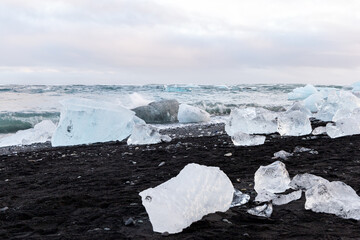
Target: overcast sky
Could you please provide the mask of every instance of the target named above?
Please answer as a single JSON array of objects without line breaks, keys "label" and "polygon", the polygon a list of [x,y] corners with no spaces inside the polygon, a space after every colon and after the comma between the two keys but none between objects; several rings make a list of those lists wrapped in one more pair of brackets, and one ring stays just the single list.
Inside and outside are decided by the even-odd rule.
[{"label": "overcast sky", "polygon": [[349,84],[360,80],[360,0],[354,0],[221,0],[81,0],[0,0],[0,84],[138,84],[161,83],[228,84],[255,83],[302,83],[325,84]]}]

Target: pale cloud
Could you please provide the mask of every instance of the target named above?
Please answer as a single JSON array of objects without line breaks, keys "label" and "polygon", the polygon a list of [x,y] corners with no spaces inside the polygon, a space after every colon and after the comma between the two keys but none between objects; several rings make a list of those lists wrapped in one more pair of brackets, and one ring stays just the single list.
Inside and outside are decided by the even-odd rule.
[{"label": "pale cloud", "polygon": [[302,1],[282,0],[268,1],[264,0],[246,1],[226,0],[222,1],[196,0],[120,0],[94,1],[80,0],[64,1],[28,0],[1,0],[0,8],[0,83],[45,83],[50,84],[93,83],[110,84],[139,83],[192,83],[218,83],[287,82],[304,82],[341,84],[354,81],[359,72],[360,64],[360,2],[352,0],[343,1],[327,0],[306,0]]}]

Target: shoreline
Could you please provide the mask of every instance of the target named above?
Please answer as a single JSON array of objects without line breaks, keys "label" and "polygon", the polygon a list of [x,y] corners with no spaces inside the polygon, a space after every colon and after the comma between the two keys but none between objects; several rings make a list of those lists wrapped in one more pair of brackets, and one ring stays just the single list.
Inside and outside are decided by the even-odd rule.
[{"label": "shoreline", "polygon": [[[268,219],[249,215],[245,211],[255,205],[254,200],[256,194],[253,188],[254,173],[260,166],[274,162],[273,153],[282,150],[292,152],[296,146],[306,147],[316,150],[319,154],[299,153],[284,161],[291,177],[297,174],[308,172],[325,178],[331,181],[342,181],[354,188],[355,192],[360,193],[360,135],[332,139],[326,136],[281,137],[277,134],[267,135],[265,145],[245,147],[235,147],[220,123],[205,127],[194,125],[193,129],[173,129],[167,134],[177,134],[172,142],[153,145],[129,146],[124,141],[65,147],[34,146],[14,154],[0,154],[0,208],[9,208],[0,212],[0,238],[21,239],[158,239],[212,239],[216,238],[237,239],[294,239],[339,238],[348,239],[360,236],[360,221],[346,220],[330,214],[315,213],[304,209],[305,195],[300,200],[281,206],[274,206],[273,215]],[[177,175],[185,165],[192,162],[210,166],[217,166],[226,173],[235,187],[251,196],[250,202],[240,207],[231,208],[227,212],[210,214],[178,234],[166,236],[153,232],[149,219],[138,193],[150,187],[154,187]],[[130,225],[124,224],[130,217],[134,220]],[[209,136],[200,136],[202,131],[210,132]],[[227,153],[233,153],[230,157],[223,156]]]}]

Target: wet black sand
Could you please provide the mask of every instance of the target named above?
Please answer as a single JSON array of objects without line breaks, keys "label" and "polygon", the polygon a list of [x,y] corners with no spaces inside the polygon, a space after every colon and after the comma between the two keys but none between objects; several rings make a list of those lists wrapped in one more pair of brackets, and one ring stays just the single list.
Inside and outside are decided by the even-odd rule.
[{"label": "wet black sand", "polygon": [[[293,151],[296,146],[300,146],[315,149],[319,154],[300,153],[284,161],[291,177],[299,173],[309,172],[331,180],[343,181],[360,193],[360,136],[352,136],[335,139],[331,139],[326,136],[309,137],[280,137],[276,134],[267,136],[265,145],[249,147],[235,147],[228,136],[223,132],[223,125],[199,126],[185,129],[167,130],[169,134],[176,134],[173,142],[147,146],[128,146],[123,142],[112,142],[82,146],[51,148],[47,145],[36,145],[29,147],[4,148],[0,150],[0,239],[360,239],[360,221],[342,219],[333,215],[314,213],[304,209],[305,198],[282,206],[274,206],[274,212],[270,219],[255,217],[247,214],[245,210],[254,205],[253,175],[260,165],[273,163],[272,154],[280,150]],[[219,166],[229,177],[235,187],[251,195],[251,202],[239,208],[233,208],[224,213],[210,214],[178,234],[168,236],[154,233],[138,193],[147,188],[156,186],[176,175],[187,164],[192,162],[212,166]],[[129,225],[124,224],[130,218],[134,219]],[[229,158],[223,155],[227,153],[233,153]]]}]

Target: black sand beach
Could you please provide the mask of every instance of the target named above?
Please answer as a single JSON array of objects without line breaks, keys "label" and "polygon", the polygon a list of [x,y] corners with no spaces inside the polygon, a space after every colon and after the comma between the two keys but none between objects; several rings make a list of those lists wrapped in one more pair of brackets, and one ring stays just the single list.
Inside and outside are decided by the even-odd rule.
[{"label": "black sand beach", "polygon": [[[245,210],[254,205],[253,176],[260,165],[266,165],[273,162],[273,154],[280,150],[292,152],[296,146],[306,147],[316,150],[319,154],[299,153],[284,162],[291,177],[306,172],[321,176],[331,181],[336,180],[343,181],[360,193],[360,135],[333,139],[326,136],[284,137],[277,135],[268,135],[264,145],[249,147],[235,147],[221,125],[200,126],[168,131],[176,136],[170,143],[145,146],[127,146],[125,142],[115,142],[69,147],[52,148],[47,145],[28,147],[4,148],[0,150],[0,239],[360,239],[360,221],[342,219],[334,215],[315,213],[304,209],[305,198],[282,206],[274,206],[274,211],[270,219],[251,216]],[[150,187],[154,187],[177,175],[186,164],[193,162],[210,166],[218,166],[226,173],[236,188],[251,195],[251,201],[244,206],[232,208],[224,213],[210,214],[192,225],[181,233],[173,235],[163,235],[153,232],[147,213],[141,203],[139,192]],[[223,156],[232,152],[232,156]]]}]

